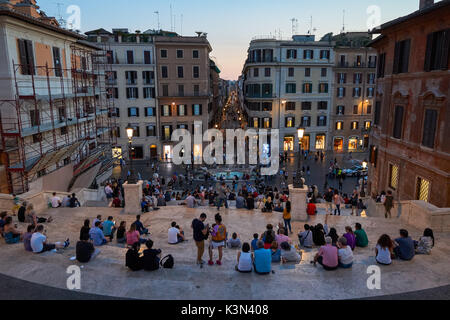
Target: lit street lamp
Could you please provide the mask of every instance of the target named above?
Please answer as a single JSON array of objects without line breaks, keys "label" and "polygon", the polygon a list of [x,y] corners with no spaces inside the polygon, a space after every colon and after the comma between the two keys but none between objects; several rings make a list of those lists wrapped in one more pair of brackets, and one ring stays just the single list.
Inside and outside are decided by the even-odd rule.
[{"label": "lit street lamp", "polygon": [[299,153],[297,157],[297,167],[296,176],[294,179],[294,188],[296,188],[303,189],[304,185],[303,181],[302,164],[302,141],[304,136],[305,130],[304,128],[300,127],[297,130],[299,141],[300,141],[299,146]]},{"label": "lit street lamp", "polygon": [[128,184],[136,184],[137,182],[137,180],[134,174],[133,165],[132,145],[132,141],[134,130],[133,128],[129,127],[125,129],[127,130],[126,131],[129,142],[129,148],[130,168],[130,174],[127,181],[128,181]]}]

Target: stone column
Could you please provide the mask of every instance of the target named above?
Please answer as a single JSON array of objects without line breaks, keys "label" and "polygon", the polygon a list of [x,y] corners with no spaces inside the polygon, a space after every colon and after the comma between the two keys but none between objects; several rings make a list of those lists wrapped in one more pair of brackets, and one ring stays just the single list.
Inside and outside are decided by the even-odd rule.
[{"label": "stone column", "polygon": [[128,182],[123,184],[125,205],[124,212],[125,214],[136,215],[141,213],[141,207],[140,203],[143,195],[142,186],[144,181],[138,181],[137,184],[128,184]]},{"label": "stone column", "polygon": [[307,200],[308,186],[305,185],[302,189],[294,188],[293,185],[289,185],[290,201],[291,201],[292,209],[291,213],[293,221],[301,221],[303,222],[308,220],[308,216],[306,211],[307,209]]}]

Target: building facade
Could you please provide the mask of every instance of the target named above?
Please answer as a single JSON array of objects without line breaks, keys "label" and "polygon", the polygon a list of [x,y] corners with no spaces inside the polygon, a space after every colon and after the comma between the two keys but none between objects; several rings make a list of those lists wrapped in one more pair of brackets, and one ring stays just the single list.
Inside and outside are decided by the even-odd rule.
[{"label": "building facade", "polygon": [[367,33],[346,33],[338,35],[333,38],[336,43],[335,52],[334,81],[333,91],[334,89],[333,106],[331,115],[330,128],[332,135],[332,150],[336,152],[350,152],[367,151],[369,148],[369,134],[372,126],[373,110],[375,92],[377,52],[372,48],[365,47],[366,44],[371,41],[371,36]]},{"label": "building facade", "polygon": [[377,82],[372,139],[369,187],[372,194],[391,190],[397,200],[423,200],[439,207],[450,207],[450,107],[449,103],[450,83],[449,57],[450,39],[450,0],[433,3],[433,1],[421,1],[421,6],[419,10],[409,15],[392,21],[378,27],[372,33],[382,34],[370,44],[377,50],[379,58],[377,74]]},{"label": "building facade", "polygon": [[[112,106],[106,98],[106,86],[103,80],[107,68],[106,53],[99,47],[87,42],[85,37],[77,33],[61,28],[55,18],[47,17],[39,8],[35,1],[22,1],[12,0],[0,2],[0,170],[1,192],[21,194],[31,190],[39,192],[43,189],[67,191],[73,178],[94,163],[98,163],[104,155],[101,150],[109,149],[112,141],[111,128],[113,124],[107,114],[112,110]],[[50,174],[57,175],[57,179],[48,178]]]},{"label": "building facade", "polygon": [[280,149],[289,152],[295,152],[299,150],[299,143],[296,128],[302,125],[306,130],[302,144],[303,150],[317,151],[328,150],[331,143],[331,133],[329,129],[330,116],[332,107],[332,85],[334,60],[333,43],[327,40],[316,41],[313,35],[298,36],[293,37],[292,41],[284,41],[273,39],[260,39],[251,41],[248,53],[248,58],[244,66],[243,75],[244,104],[248,120],[248,127],[268,129],[272,128],[280,130]]},{"label": "building facade", "polygon": [[86,32],[89,41],[106,44],[108,48],[108,55],[112,68],[112,73],[108,74],[106,80],[112,88],[110,95],[115,101],[116,112],[110,116],[116,117],[117,125],[115,132],[117,136],[117,144],[113,150],[114,154],[128,158],[128,139],[125,129],[130,127],[134,129],[132,154],[134,159],[158,159],[162,153],[157,122],[156,77],[156,65],[154,39],[154,35],[140,32],[131,33],[126,29],[113,29],[111,33],[103,29]]},{"label": "building facade", "polygon": [[[197,37],[179,36],[159,36],[155,38],[157,86],[157,93],[159,122],[158,126],[162,147],[162,158],[167,161],[173,158],[173,148],[176,143],[171,141],[172,132],[177,129],[185,129],[194,134],[194,121],[202,122],[202,132],[209,127],[209,120],[214,108],[213,82],[218,79],[211,72],[212,65],[209,56],[212,49],[204,33]],[[202,156],[202,146],[194,145],[193,149],[194,157]]]}]

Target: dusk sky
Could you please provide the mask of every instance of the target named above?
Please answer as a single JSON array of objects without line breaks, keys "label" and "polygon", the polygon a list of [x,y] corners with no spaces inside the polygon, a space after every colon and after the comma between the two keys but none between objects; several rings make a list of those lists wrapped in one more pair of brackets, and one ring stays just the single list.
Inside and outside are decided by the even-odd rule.
[{"label": "dusk sky", "polygon": [[195,35],[195,31],[207,32],[213,51],[210,55],[215,58],[222,72],[220,77],[234,81],[240,75],[247,53],[248,46],[253,37],[265,35],[279,35],[279,31],[284,39],[292,36],[292,18],[298,19],[298,34],[306,34],[310,28],[311,15],[313,19],[312,25],[318,38],[329,32],[339,33],[343,24],[343,10],[345,10],[345,31],[358,31],[367,30],[367,20],[372,21],[373,13],[366,13],[369,6],[379,6],[381,24],[419,9],[419,0],[403,0],[399,1],[385,0],[280,0],[230,0],[226,1],[182,0],[157,1],[153,0],[131,0],[127,1],[113,0],[38,0],[38,5],[50,16],[67,18],[66,8],[71,5],[78,5],[81,10],[81,29],[83,33],[90,30],[101,28],[111,31],[112,28],[127,28],[132,32],[138,30],[157,29],[158,25],[156,11],[160,12],[160,25],[162,29],[171,31],[170,6],[174,17],[173,30],[182,35]]}]

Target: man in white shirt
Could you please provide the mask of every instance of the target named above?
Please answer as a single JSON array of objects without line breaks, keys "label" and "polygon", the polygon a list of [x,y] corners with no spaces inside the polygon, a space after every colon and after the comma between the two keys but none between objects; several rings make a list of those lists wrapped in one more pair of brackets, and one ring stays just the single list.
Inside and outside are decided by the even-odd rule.
[{"label": "man in white shirt", "polygon": [[347,238],[343,237],[339,239],[337,244],[338,248],[339,267],[344,268],[350,268],[352,267],[354,258],[353,253],[351,249],[347,244]]},{"label": "man in white shirt", "polygon": [[194,198],[190,192],[189,195],[186,199],[185,201],[188,208],[195,208],[196,204],[197,206],[197,202],[195,198],[195,196]]},{"label": "man in white shirt", "polygon": [[43,233],[44,229],[44,225],[38,225],[36,229],[36,231],[32,236],[30,242],[31,247],[34,253],[42,253],[48,251],[54,250],[56,248],[67,248],[70,244],[69,239],[67,239],[62,245],[61,243],[49,244],[47,242],[47,238]]},{"label": "man in white shirt", "polygon": [[168,243],[174,245],[182,242],[185,241],[184,234],[177,226],[176,222],[172,222],[171,227],[168,231]]},{"label": "man in white shirt", "polygon": [[61,198],[57,196],[56,195],[55,191],[53,194],[53,198],[52,196],[51,201],[52,208],[57,208],[61,206],[62,202],[61,203]]}]

